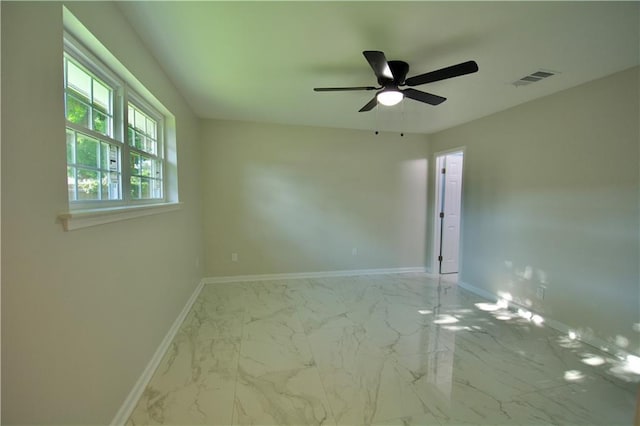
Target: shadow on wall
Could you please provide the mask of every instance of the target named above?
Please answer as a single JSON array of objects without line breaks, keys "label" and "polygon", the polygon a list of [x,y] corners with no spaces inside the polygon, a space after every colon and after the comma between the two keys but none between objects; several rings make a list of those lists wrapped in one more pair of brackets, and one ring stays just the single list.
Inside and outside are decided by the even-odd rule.
[{"label": "shadow on wall", "polygon": [[[359,256],[367,262],[364,267],[384,259],[386,266],[419,266],[423,260],[426,220],[426,187],[427,159],[420,159],[400,161],[391,168],[388,165],[377,172],[374,165],[363,163],[361,173],[332,173],[331,170],[341,170],[340,158],[334,163],[310,170],[304,169],[304,164],[278,164],[271,166],[249,163],[243,176],[242,208],[238,209],[237,226],[247,244],[261,257],[260,263],[284,270],[294,261],[309,265],[330,265],[334,268],[353,268]],[[352,163],[344,163],[343,167],[353,167]],[[278,250],[264,250],[268,247],[278,247]]]}]

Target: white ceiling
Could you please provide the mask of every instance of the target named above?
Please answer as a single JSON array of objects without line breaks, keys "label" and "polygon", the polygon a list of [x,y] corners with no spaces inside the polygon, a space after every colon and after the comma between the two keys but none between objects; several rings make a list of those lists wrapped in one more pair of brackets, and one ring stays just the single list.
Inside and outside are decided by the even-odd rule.
[{"label": "white ceiling", "polygon": [[[214,2],[157,2],[137,1],[118,4],[197,115],[202,117],[345,128],[431,133],[490,114],[640,64],[640,2]],[[388,60],[397,59],[410,63],[410,76],[473,59],[480,65],[478,73],[416,87],[449,98],[446,102],[436,107],[408,100],[394,107],[378,107],[368,113],[358,113],[359,109],[372,98],[373,92],[349,92],[315,93],[312,87],[377,85],[372,71],[362,54],[362,50],[383,50]],[[513,82],[539,69],[548,69],[561,73],[531,85],[514,88]]]}]

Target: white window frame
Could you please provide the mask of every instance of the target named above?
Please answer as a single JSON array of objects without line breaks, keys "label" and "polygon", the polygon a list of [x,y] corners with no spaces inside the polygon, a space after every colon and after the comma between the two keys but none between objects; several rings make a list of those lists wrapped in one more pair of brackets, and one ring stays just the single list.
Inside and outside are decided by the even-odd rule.
[{"label": "white window frame", "polygon": [[[158,159],[162,162],[161,172],[162,178],[162,197],[153,199],[140,199],[132,200],[130,196],[130,168],[127,166],[126,175],[127,189],[125,193],[123,188],[123,196],[131,204],[145,204],[162,202],[166,202],[167,198],[167,193],[166,174],[167,170],[165,156],[166,150],[165,137],[165,118],[161,113],[151,106],[140,96],[131,90],[127,88],[126,92],[128,95],[126,100],[126,104],[123,103],[123,115],[125,116],[123,122],[127,127],[127,132],[125,132],[126,144],[124,155],[127,159],[127,164],[129,164],[131,151],[149,156]],[[136,107],[149,117],[156,121],[157,125],[156,133],[157,151],[155,155],[139,149],[132,148],[128,139],[128,113],[124,111],[128,111],[128,107],[129,103]],[[126,178],[123,172],[123,181]]]},{"label": "white window frame", "polygon": [[[122,200],[98,200],[82,201],[68,200],[70,210],[105,208],[125,205],[124,192],[124,173],[123,153],[126,143],[124,139],[123,127],[124,123],[116,118],[123,115],[123,92],[125,88],[124,82],[102,64],[87,50],[71,36],[65,33],[64,42],[64,56],[69,56],[83,68],[108,85],[113,92],[112,97],[112,132],[109,136],[75,123],[68,121],[65,113],[65,127],[120,147],[120,192],[122,196]],[[66,89],[64,101],[66,110]],[[100,67],[95,65],[100,63]]]},{"label": "white window frame", "polygon": [[[64,36],[64,55],[69,57],[107,85],[113,90],[112,95],[113,116],[111,137],[68,121],[65,113],[65,127],[109,143],[119,147],[120,196],[119,200],[68,200],[69,210],[58,216],[65,230],[71,230],[141,216],[179,209],[181,204],[169,194],[169,185],[168,164],[167,129],[168,117],[152,105],[158,100],[149,100],[135,91],[127,81],[116,73],[65,29]],[[161,161],[162,198],[136,199],[131,198],[131,172],[130,155],[131,151],[144,153]],[[130,103],[156,122],[157,152],[156,156],[131,147],[128,138],[128,107]]]},{"label": "white window frame", "polygon": [[[84,68],[109,85],[113,92],[113,111],[112,136],[108,137],[79,125],[66,121],[66,126],[72,129],[120,146],[120,200],[113,200],[69,201],[70,210],[93,208],[162,203],[166,202],[166,169],[164,155],[166,151],[164,135],[164,116],[130,88],[127,84],[69,34],[65,33],[65,53]],[[162,198],[134,199],[131,196],[130,154],[133,151],[147,154],[162,162],[162,194]],[[128,107],[130,103],[157,122],[157,154],[153,155],[132,147],[128,137]]]}]

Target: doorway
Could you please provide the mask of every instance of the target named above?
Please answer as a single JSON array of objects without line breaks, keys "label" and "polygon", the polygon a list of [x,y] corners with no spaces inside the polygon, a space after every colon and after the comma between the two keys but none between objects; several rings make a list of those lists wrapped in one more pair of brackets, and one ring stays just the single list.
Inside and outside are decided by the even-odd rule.
[{"label": "doorway", "polygon": [[435,205],[434,240],[434,263],[438,274],[455,274],[459,272],[460,258],[461,211],[464,150],[457,150],[436,154]]}]

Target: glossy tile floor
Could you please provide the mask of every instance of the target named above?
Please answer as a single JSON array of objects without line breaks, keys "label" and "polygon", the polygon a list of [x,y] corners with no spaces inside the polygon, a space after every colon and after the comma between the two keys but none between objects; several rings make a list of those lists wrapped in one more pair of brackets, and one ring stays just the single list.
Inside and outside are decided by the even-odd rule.
[{"label": "glossy tile floor", "polygon": [[614,358],[492,304],[453,285],[420,273],[364,276],[206,285],[136,407],[127,424],[312,425],[400,425],[519,424],[596,425],[633,424],[636,384],[610,374]]}]

